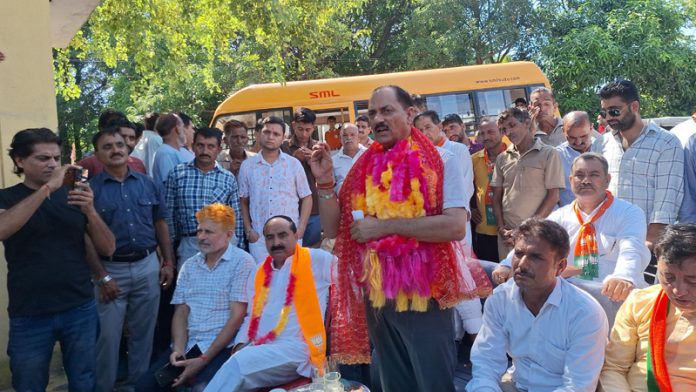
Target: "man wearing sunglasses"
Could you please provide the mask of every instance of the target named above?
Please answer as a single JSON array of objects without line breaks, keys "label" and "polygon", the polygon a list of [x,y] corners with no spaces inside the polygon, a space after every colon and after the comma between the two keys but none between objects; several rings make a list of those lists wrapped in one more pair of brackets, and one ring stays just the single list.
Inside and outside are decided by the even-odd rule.
[{"label": "man wearing sunglasses", "polygon": [[643,123],[640,114],[640,99],[638,90],[634,84],[626,79],[607,83],[599,92],[601,103],[600,115],[606,120],[608,127],[605,133],[593,143],[591,150],[602,154],[608,160],[611,179],[609,189],[615,196],[639,206],[646,215],[648,226],[646,244],[651,250],[667,225],[675,223],[682,202],[684,185],[683,174],[684,157],[682,148],[678,138],[653,123]]}]

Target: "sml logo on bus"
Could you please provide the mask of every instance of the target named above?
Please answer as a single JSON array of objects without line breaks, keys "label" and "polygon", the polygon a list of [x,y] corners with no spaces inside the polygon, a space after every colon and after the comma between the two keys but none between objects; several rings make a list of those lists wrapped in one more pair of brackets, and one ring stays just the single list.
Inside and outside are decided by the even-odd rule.
[{"label": "sml logo on bus", "polygon": [[323,91],[317,91],[309,92],[309,95],[310,99],[327,98],[333,97],[337,97],[341,96],[338,94],[333,90],[325,90]]}]

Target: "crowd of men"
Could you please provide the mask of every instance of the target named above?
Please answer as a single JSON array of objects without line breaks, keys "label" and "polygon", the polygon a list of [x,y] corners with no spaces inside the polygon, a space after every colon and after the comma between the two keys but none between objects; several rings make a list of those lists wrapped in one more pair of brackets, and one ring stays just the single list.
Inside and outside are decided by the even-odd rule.
[{"label": "crowd of men", "polygon": [[[10,333],[8,348],[14,389],[20,392],[45,390],[54,343],[59,342],[70,391],[250,391],[284,385],[302,377],[322,375],[330,361],[356,365],[373,361],[375,378],[349,373],[376,391],[453,391],[458,341],[467,333],[473,342],[471,391],[646,391],[689,390],[696,387],[696,196],[696,121],[673,134],[641,119],[639,89],[628,80],[607,83],[599,92],[603,133],[597,133],[587,112],[571,111],[560,118],[556,98],[550,89],[538,88],[493,118],[481,118],[471,138],[459,114],[441,115],[427,108],[427,100],[390,85],[373,91],[367,113],[344,125],[330,117],[323,141],[316,140],[317,116],[310,108],[297,109],[290,124],[272,115],[252,125],[230,119],[221,129],[196,126],[186,113],[148,114],[140,125],[114,110],[103,112],[92,140],[94,153],[74,165],[60,165],[60,138],[49,129],[25,129],[14,135],[9,152],[21,184],[0,190],[0,234],[8,264]],[[649,287],[643,272],[653,259],[659,283]],[[490,284],[481,266],[488,268],[495,288],[482,307],[479,298],[490,295]]]}]

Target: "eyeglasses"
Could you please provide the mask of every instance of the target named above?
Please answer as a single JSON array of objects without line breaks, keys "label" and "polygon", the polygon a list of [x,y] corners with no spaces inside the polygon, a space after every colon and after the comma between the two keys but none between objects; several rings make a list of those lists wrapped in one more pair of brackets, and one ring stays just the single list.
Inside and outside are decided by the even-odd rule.
[{"label": "eyeglasses", "polygon": [[602,109],[599,111],[599,115],[604,118],[608,117],[607,116],[607,114],[612,117],[617,117],[621,114],[621,110],[616,108],[610,108],[612,109],[607,109],[609,110]]}]

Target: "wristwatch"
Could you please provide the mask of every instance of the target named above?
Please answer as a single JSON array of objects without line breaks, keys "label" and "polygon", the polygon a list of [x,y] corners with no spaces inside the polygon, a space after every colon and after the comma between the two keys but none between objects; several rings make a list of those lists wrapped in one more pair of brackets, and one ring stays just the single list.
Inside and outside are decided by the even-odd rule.
[{"label": "wristwatch", "polygon": [[113,280],[113,278],[108,274],[106,275],[97,281],[94,282],[96,285],[101,287],[102,286]]}]

